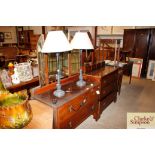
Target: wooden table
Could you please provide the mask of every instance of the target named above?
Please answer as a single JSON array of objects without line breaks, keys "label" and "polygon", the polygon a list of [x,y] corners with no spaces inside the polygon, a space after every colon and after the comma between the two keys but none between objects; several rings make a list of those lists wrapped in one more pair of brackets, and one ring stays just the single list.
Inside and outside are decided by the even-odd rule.
[{"label": "wooden table", "polygon": [[129,82],[129,84],[131,84],[132,72],[133,62],[127,62],[127,64],[122,67],[123,73],[123,75],[126,75],[130,77]]},{"label": "wooden table", "polygon": [[31,96],[30,89],[39,85],[39,79],[40,78],[36,77],[31,80],[24,82],[22,82],[18,84],[13,85],[9,87],[7,87],[7,90],[11,92],[12,93],[26,89],[27,89],[27,90],[29,97]]}]

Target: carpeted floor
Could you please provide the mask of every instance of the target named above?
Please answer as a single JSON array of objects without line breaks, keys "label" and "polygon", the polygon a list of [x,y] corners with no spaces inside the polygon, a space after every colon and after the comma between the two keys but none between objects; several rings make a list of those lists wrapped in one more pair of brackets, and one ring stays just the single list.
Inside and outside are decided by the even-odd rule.
[{"label": "carpeted floor", "polygon": [[132,81],[130,85],[128,84],[129,80],[129,78],[124,76],[123,79],[121,91],[121,94],[119,95],[116,103],[111,103],[103,112],[100,118],[97,122],[94,120],[92,116],[91,116],[79,126],[78,125],[77,129],[125,129],[127,126],[126,120],[127,118],[127,112],[155,112],[155,82],[150,80],[142,79],[138,79],[132,78]]}]

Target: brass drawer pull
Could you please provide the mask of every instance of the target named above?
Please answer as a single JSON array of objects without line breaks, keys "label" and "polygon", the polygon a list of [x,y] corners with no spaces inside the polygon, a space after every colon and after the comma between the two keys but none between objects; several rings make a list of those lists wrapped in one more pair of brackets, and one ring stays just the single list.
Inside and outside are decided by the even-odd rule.
[{"label": "brass drawer pull", "polygon": [[107,83],[107,81],[105,80],[102,82]]},{"label": "brass drawer pull", "polygon": [[80,108],[84,106],[86,104],[87,100],[87,98],[85,98],[80,104],[79,108],[77,109],[76,109],[72,106],[73,105],[69,106],[69,112],[75,111],[76,113],[79,109],[80,111]]},{"label": "brass drawer pull", "polygon": [[69,125],[69,127],[72,128],[72,122],[70,120]]},{"label": "brass drawer pull", "polygon": [[72,106],[73,105],[69,106],[69,112],[72,112]]},{"label": "brass drawer pull", "polygon": [[103,90],[102,94],[106,94],[106,92],[107,91]]},{"label": "brass drawer pull", "polygon": [[94,104],[91,108],[91,110],[94,110],[95,108]]}]

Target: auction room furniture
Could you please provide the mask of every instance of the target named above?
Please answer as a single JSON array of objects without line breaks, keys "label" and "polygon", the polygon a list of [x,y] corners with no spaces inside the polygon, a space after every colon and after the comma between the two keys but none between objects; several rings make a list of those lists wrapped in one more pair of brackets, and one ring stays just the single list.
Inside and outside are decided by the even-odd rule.
[{"label": "auction room furniture", "polygon": [[[117,99],[118,85],[118,69],[117,67],[105,66],[105,68],[102,68],[98,70],[88,73],[89,78],[93,77],[94,78],[98,81],[99,81],[100,85],[100,89],[99,106],[99,113],[98,118],[99,120],[100,115],[107,106],[114,101],[115,103]],[[119,83],[120,85],[122,84],[120,83]]]},{"label": "auction room furniture", "polygon": [[19,51],[18,48],[14,47],[0,47],[0,55],[5,57],[5,66],[7,66],[9,62],[14,62],[16,59],[16,55],[17,55]]},{"label": "auction room furniture", "polygon": [[21,82],[18,84],[13,85],[9,87],[7,87],[7,91],[8,90],[12,93],[26,89],[27,89],[27,91],[30,99],[31,96],[30,89],[38,86],[39,84],[39,78],[37,77],[32,78],[34,79],[25,82]]},{"label": "auction room furniture", "polygon": [[86,83],[83,79],[82,71],[83,73],[82,66],[82,52],[83,48],[85,50],[90,49],[94,49],[94,48],[90,39],[87,32],[76,32],[72,40],[71,41],[71,45],[73,49],[79,49],[80,51],[80,70],[79,81],[76,82],[77,86],[82,87],[86,85]]},{"label": "auction room furniture", "polygon": [[145,77],[147,72],[149,60],[155,60],[155,29],[153,28],[149,29],[126,29],[124,30],[123,43],[123,51],[128,51],[130,52],[129,56],[135,58],[139,58],[143,59],[143,64],[141,72],[141,76]]},{"label": "auction room furniture", "polygon": [[33,93],[33,98],[43,103],[47,104],[51,109],[52,106],[53,112],[53,128],[75,128],[91,115],[93,115],[95,120],[99,119],[102,112],[108,105],[114,101],[115,103],[117,99],[118,85],[118,68],[109,66],[105,66],[107,67],[92,72],[84,75],[84,79],[86,82],[86,86],[80,88],[80,87],[76,86],[76,81],[78,81],[79,74],[65,78],[61,80],[62,86],[62,88],[65,92],[65,96],[61,98],[58,98],[53,95],[53,92],[56,88],[56,83],[54,82],[45,86],[35,89]]},{"label": "auction room furniture", "polygon": [[61,81],[61,75],[63,74],[61,74],[59,58],[59,54],[63,52],[71,51],[72,49],[72,48],[63,31],[49,31],[46,38],[42,48],[41,51],[41,53],[47,54],[50,53],[55,53],[56,55],[57,65],[56,69],[57,67],[57,72],[56,76],[57,82],[57,86],[56,84],[57,89],[53,92],[55,97],[61,97],[65,95],[65,93],[61,88],[61,84],[60,79]]},{"label": "auction room furniture", "polygon": [[99,97],[97,93],[98,93],[99,89],[99,83],[92,78],[90,79],[86,77],[84,78],[86,82],[86,86],[82,87],[79,87],[75,84],[78,80],[79,74],[76,75],[62,80],[61,79],[62,84],[62,88],[65,92],[65,96],[61,98],[59,98],[53,95],[53,91],[55,90],[56,83],[53,83],[37,89],[34,92],[33,98],[40,101],[41,102],[46,104],[53,108],[53,128],[74,128],[81,124],[85,119],[91,115],[93,115],[95,119],[97,119],[98,111],[98,101]]},{"label": "auction room furniture", "polygon": [[5,56],[0,56],[0,68],[4,68],[5,66]]}]

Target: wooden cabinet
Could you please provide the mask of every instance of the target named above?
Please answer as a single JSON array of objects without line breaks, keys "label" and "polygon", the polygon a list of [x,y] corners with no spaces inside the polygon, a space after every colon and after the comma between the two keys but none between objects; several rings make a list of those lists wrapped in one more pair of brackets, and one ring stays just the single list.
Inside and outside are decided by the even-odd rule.
[{"label": "wooden cabinet", "polygon": [[148,59],[151,60],[155,60],[155,29],[152,29],[151,32],[150,43],[149,50],[149,54]]},{"label": "wooden cabinet", "polygon": [[150,34],[151,36],[150,31],[151,33],[150,29],[129,29],[131,30],[126,30],[124,31],[123,42],[123,50],[126,51],[130,51],[130,56],[135,58],[139,58],[143,59],[143,64],[141,72],[141,76],[145,77],[147,72],[148,51],[150,44]]},{"label": "wooden cabinet", "polygon": [[89,76],[95,77],[98,82],[99,80],[100,86],[100,94],[99,103],[98,116],[98,120],[100,116],[100,115],[107,106],[114,101],[115,103],[117,99],[117,93],[119,89],[118,87],[121,87],[118,84],[118,68],[113,67],[109,66],[104,66],[106,67],[99,70],[95,71],[91,73],[89,73]]},{"label": "wooden cabinet", "polygon": [[130,51],[131,52],[130,54],[131,58],[133,55],[134,47],[135,43],[136,33],[135,29],[126,29],[124,30],[123,43],[123,50],[126,51]]},{"label": "wooden cabinet", "polygon": [[94,119],[97,120],[99,119],[101,114],[106,107],[112,102],[117,100],[118,84],[118,68],[107,66],[106,67],[92,72],[84,75],[84,79],[86,82],[86,86],[82,87],[80,87],[76,86],[76,82],[78,79],[79,75],[75,75],[61,80],[62,85],[62,89],[66,92],[64,97],[60,98],[53,96],[53,92],[55,88],[56,84],[57,83],[53,83],[37,89],[34,92],[33,98],[34,98],[48,105],[53,108],[53,128],[75,128],[85,120],[91,115],[93,115]]},{"label": "wooden cabinet", "polygon": [[56,116],[60,118],[59,121],[59,125],[57,124],[58,125],[57,128],[74,128],[78,126],[80,124],[87,118],[91,115],[94,115],[94,117],[96,112],[97,114],[98,104],[98,97],[96,93],[97,89],[98,91],[98,86],[94,87],[89,90],[88,90],[81,95],[78,96],[74,98],[67,103],[62,106],[63,107],[58,108]]},{"label": "wooden cabinet", "polygon": [[147,52],[149,44],[149,36],[150,30],[148,29],[137,29],[136,32],[136,36],[134,50],[135,50],[134,57],[139,58],[146,58],[147,56]]},{"label": "wooden cabinet", "polygon": [[36,50],[37,43],[40,35],[35,35],[33,32],[33,30],[24,30],[20,31],[17,31],[18,37],[18,47],[22,49],[35,50]]},{"label": "wooden cabinet", "polygon": [[33,34],[33,30],[24,30],[22,31],[17,31],[18,35],[18,47],[24,49],[30,49],[31,47],[30,40],[30,36]]},{"label": "wooden cabinet", "polygon": [[36,50],[38,40],[40,35],[36,35],[32,34],[30,36],[30,44],[31,48],[30,46],[31,50]]},{"label": "wooden cabinet", "polygon": [[75,128],[80,124],[88,117],[92,114],[96,120],[97,119],[99,99],[99,95],[97,94],[97,90],[98,92],[100,88],[98,82],[88,79],[86,79],[86,86],[81,88],[81,87],[76,86],[76,82],[78,78],[78,74],[74,79],[73,77],[71,82],[71,77],[62,85],[62,89],[66,92],[64,97],[60,98],[55,97],[53,94],[55,87],[50,87],[47,90],[47,86],[43,87],[37,92],[35,92],[34,98],[42,102],[47,104],[53,108],[53,127],[56,128]]}]

